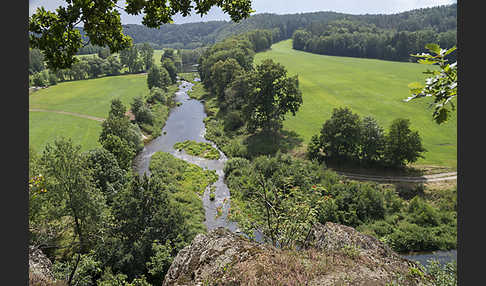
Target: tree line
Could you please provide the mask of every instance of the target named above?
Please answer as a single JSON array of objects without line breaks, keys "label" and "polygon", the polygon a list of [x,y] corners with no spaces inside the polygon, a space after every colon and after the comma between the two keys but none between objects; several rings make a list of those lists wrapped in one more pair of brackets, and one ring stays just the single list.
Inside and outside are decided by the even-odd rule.
[{"label": "tree line", "polygon": [[[147,43],[137,44],[129,48],[123,50],[118,54],[111,54],[108,48],[101,48],[95,55],[79,57],[77,61],[70,68],[54,70],[47,68],[43,54],[40,50],[34,48],[29,50],[29,85],[34,86],[45,87],[57,84],[59,82],[89,79],[105,76],[114,76],[124,74],[135,74],[149,71],[154,65],[154,49]],[[178,72],[182,70],[183,62],[187,64],[195,64],[202,52],[200,49],[196,50],[176,50],[168,48],[162,52],[166,55],[162,57],[161,65],[170,70],[175,68]],[[174,71],[170,74],[174,78]]]},{"label": "tree line", "polygon": [[422,141],[418,132],[410,129],[410,120],[401,118],[395,119],[391,124],[387,133],[384,130],[373,117],[369,116],[361,119],[359,115],[352,112],[349,108],[334,108],[331,118],[325,121],[321,129],[320,133],[313,136],[307,148],[307,157],[311,160],[315,160],[321,162],[328,160],[348,161],[367,166],[384,166],[388,167],[401,168],[405,167],[407,163],[415,163],[419,158],[423,158],[423,154],[426,150],[422,145]]},{"label": "tree line", "polygon": [[254,53],[269,48],[274,41],[273,32],[266,30],[256,30],[245,34],[231,37],[208,48],[200,58],[198,68],[201,80],[206,89],[217,98],[219,108],[228,128],[234,130],[246,124],[247,130],[251,133],[260,132],[275,133],[281,129],[283,120],[287,113],[295,114],[302,103],[302,96],[298,86],[298,76],[288,76],[286,69],[282,65],[271,60],[264,60],[260,65],[253,65]]},{"label": "tree line", "polygon": [[[326,23],[313,23],[305,29],[297,30],[293,35],[293,48],[299,50],[326,55],[381,59],[399,61],[413,61],[416,59],[409,55],[424,52],[426,44],[435,43],[445,47],[451,47],[456,45],[456,28],[440,32],[430,27],[412,31],[380,28],[374,24],[356,20],[345,19]],[[455,54],[449,55],[450,60],[455,60]]]}]

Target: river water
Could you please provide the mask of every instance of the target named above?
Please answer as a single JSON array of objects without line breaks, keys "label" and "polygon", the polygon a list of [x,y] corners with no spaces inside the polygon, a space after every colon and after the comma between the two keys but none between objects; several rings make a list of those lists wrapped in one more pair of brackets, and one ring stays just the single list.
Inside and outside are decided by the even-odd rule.
[{"label": "river water", "polygon": [[[134,163],[136,172],[141,176],[145,173],[150,174],[149,167],[150,159],[153,154],[160,151],[169,153],[187,162],[195,164],[205,169],[215,170],[218,176],[218,180],[213,185],[215,188],[215,198],[212,202],[209,198],[209,186],[205,191],[202,198],[205,211],[205,224],[208,231],[220,227],[224,227],[234,232],[237,231],[237,224],[226,220],[230,203],[230,195],[228,187],[224,182],[224,178],[223,167],[228,158],[219,150],[215,144],[209,141],[204,138],[205,130],[205,126],[203,121],[206,116],[203,105],[200,101],[190,98],[187,93],[191,89],[194,84],[186,81],[182,81],[179,86],[179,90],[175,95],[175,100],[181,104],[172,109],[160,136],[145,145],[144,149],[136,156]],[[173,148],[174,143],[190,140],[209,143],[218,150],[221,156],[219,160],[210,160],[189,155],[183,151],[181,152]],[[222,206],[222,214],[217,218],[217,208]]]},{"label": "river water", "polygon": [[[178,92],[175,95],[175,100],[182,104],[172,109],[160,136],[145,145],[144,149],[137,155],[134,161],[135,170],[140,176],[145,173],[150,174],[149,169],[150,158],[155,153],[161,151],[169,153],[187,162],[195,164],[205,169],[215,170],[218,176],[218,180],[213,185],[215,188],[215,198],[212,202],[209,198],[209,185],[204,193],[202,198],[205,211],[205,224],[208,231],[220,227],[224,227],[233,232],[237,232],[238,228],[236,223],[227,220],[227,216],[230,205],[230,195],[228,187],[224,182],[224,174],[223,170],[227,157],[213,142],[209,141],[204,138],[205,132],[204,118],[206,117],[204,106],[200,101],[190,98],[187,93],[195,85],[186,81],[181,81]],[[210,160],[189,155],[183,151],[181,152],[173,148],[174,143],[190,140],[209,143],[219,151],[220,155],[220,160]],[[426,267],[428,259],[437,259],[442,264],[457,259],[457,254],[455,249],[450,251],[438,251],[425,253],[405,254],[400,256],[411,260],[417,261]],[[217,207],[222,207],[222,213],[218,218],[217,213]],[[257,241],[261,240],[261,234],[255,233]]]}]

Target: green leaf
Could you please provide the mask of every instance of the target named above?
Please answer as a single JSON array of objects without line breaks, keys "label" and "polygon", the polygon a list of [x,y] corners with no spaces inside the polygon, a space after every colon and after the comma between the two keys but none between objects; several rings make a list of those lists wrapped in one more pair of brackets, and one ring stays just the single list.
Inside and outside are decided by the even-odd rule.
[{"label": "green leaf", "polygon": [[428,50],[429,50],[437,54],[440,54],[440,50],[441,50],[439,45],[434,43],[430,43],[425,46]]}]

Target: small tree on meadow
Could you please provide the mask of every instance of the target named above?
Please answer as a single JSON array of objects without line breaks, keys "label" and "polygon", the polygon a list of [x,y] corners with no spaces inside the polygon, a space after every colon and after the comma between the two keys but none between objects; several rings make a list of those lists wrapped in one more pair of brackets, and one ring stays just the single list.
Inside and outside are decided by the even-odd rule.
[{"label": "small tree on meadow", "polygon": [[385,136],[384,131],[382,127],[378,125],[377,121],[371,117],[364,117],[361,122],[361,127],[360,154],[360,158],[364,161],[368,163],[374,162],[378,162],[382,160],[385,146]]},{"label": "small tree on meadow", "polygon": [[421,137],[417,131],[412,131],[410,128],[410,121],[407,119],[400,119],[400,118],[393,121],[385,138],[386,143],[384,153],[384,159],[387,165],[394,167],[404,167],[408,163],[414,163],[420,158],[424,158],[422,154],[426,150],[422,145]]},{"label": "small tree on meadow", "polygon": [[359,115],[352,112],[349,108],[345,107],[346,108],[335,108],[330,119],[325,122],[321,130],[320,140],[324,151],[327,157],[338,158],[356,158],[359,151],[359,146],[361,137],[361,121]]}]

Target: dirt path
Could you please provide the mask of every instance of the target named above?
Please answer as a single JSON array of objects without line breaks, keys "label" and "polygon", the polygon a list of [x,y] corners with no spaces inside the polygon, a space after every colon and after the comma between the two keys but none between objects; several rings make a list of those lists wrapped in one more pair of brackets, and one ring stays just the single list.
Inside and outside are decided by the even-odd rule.
[{"label": "dirt path", "polygon": [[70,115],[79,117],[93,120],[101,122],[102,122],[106,119],[88,115],[75,113],[71,112],[62,111],[50,110],[41,109],[35,108],[29,108],[29,113],[30,111],[37,112],[50,112],[54,113]]},{"label": "dirt path", "polygon": [[418,177],[413,177],[391,176],[378,176],[357,174],[335,171],[340,175],[342,175],[350,179],[361,180],[365,180],[385,182],[411,182],[415,183],[426,182],[431,182],[451,180],[457,180],[457,172],[439,173],[441,174],[426,175]]}]

